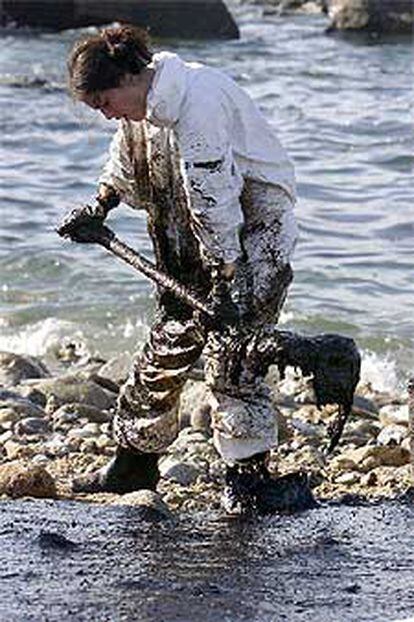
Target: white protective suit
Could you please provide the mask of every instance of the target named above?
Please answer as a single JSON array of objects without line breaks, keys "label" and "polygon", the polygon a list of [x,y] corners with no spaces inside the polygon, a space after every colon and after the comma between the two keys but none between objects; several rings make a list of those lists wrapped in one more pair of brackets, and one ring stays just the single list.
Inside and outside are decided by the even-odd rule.
[{"label": "white protective suit", "polygon": [[[250,295],[247,311],[254,311],[251,322],[252,335],[258,334],[266,322],[277,320],[290,278],[282,283],[297,236],[293,207],[295,200],[295,184],[293,167],[273,131],[247,94],[232,80],[220,71],[194,63],[185,63],[177,55],[164,52],[154,55],[152,66],[155,74],[147,100],[147,119],[140,123],[122,121],[111,145],[109,160],[99,181],[115,188],[126,202],[135,208],[147,208],[154,196],[142,182],[142,171],[148,169],[161,188],[166,182],[162,178],[167,152],[178,151],[181,176],[184,183],[192,229],[205,265],[239,261],[243,254],[248,267]],[[172,322],[156,326],[146,347],[138,359],[123,390],[114,424],[115,436],[120,444],[131,445],[142,451],[162,452],[177,433],[176,416],[178,395],[186,374],[198,358],[203,347],[198,336],[194,338],[194,356],[181,368],[176,364],[167,372],[163,365],[165,348],[165,342],[172,342],[177,353],[182,342],[187,353],[194,324],[183,322],[181,329],[175,318]],[[212,389],[212,423],[216,447],[228,463],[270,449],[277,441],[276,418],[263,379],[254,377],[254,362],[238,359],[240,383],[228,380],[224,361],[233,357],[232,348],[219,339],[207,340],[208,361],[206,375]],[[164,376],[175,378],[168,400],[164,391],[161,405],[154,382]]]}]

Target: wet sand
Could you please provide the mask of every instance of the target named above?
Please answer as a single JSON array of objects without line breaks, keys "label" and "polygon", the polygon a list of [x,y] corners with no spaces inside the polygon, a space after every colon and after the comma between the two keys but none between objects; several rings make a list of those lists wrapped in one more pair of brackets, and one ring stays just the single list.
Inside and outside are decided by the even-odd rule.
[{"label": "wet sand", "polygon": [[414,549],[412,545],[414,506],[391,501],[374,505],[325,505],[297,516],[282,516],[258,520],[225,519],[219,512],[177,513],[175,521],[159,522],[144,519],[137,508],[100,506],[66,501],[28,500],[24,501],[5,501],[0,504],[1,586],[0,619],[12,622],[69,620],[171,622],[175,621],[272,622],[281,620],[323,622],[386,622],[410,617],[414,609]]}]

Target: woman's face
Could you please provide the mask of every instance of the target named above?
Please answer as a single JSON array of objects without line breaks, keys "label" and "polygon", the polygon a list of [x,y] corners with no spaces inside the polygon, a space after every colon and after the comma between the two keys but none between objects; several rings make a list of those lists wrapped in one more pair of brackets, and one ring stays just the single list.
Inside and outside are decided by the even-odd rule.
[{"label": "woman's face", "polygon": [[127,75],[122,80],[118,87],[87,95],[81,100],[93,109],[100,110],[107,119],[120,119],[122,118],[133,121],[140,121],[144,119],[146,114],[146,100],[152,76],[138,74],[138,76]]}]

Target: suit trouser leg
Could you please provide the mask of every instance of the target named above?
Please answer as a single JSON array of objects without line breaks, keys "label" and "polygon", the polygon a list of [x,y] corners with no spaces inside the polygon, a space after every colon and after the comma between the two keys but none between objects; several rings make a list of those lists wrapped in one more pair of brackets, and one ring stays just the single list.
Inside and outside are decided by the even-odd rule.
[{"label": "suit trouser leg", "polygon": [[[209,334],[205,351],[206,359],[205,371],[207,383],[212,391],[212,423],[214,443],[216,448],[226,463],[231,464],[235,462],[269,450],[277,444],[277,419],[269,388],[263,379],[268,369],[263,368],[260,351],[260,343],[269,324],[266,317],[251,317],[244,327],[235,329],[229,328],[224,332],[213,332]],[[293,274],[288,264],[280,274],[279,302],[281,307]]]},{"label": "suit trouser leg", "polygon": [[148,341],[135,359],[128,379],[120,391],[117,410],[113,423],[114,440],[121,446],[143,452],[162,453],[176,437],[178,432],[178,404],[181,391],[187,379],[189,371],[199,358],[204,345],[204,334],[192,320],[180,321],[173,319],[157,320],[152,327]]},{"label": "suit trouser leg", "polygon": [[268,450],[277,444],[277,420],[269,389],[263,379],[268,370],[264,368],[260,351],[260,344],[269,326],[274,326],[278,321],[293,275],[289,262],[296,240],[296,227],[290,198],[282,189],[255,183],[248,188],[248,199],[255,207],[253,220],[248,220],[243,241],[245,261],[239,264],[234,290],[242,317],[241,326],[236,329],[229,328],[223,333],[210,333],[206,349],[206,376],[214,397],[212,405],[212,423],[215,446],[225,461],[230,464]]}]

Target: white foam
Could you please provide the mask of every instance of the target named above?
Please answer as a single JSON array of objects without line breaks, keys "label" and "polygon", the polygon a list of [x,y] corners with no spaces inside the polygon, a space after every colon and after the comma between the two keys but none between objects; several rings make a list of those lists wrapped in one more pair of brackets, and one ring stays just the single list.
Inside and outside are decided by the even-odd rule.
[{"label": "white foam", "polygon": [[291,311],[283,311],[282,309],[279,319],[278,324],[285,324],[291,322],[294,318],[294,313]]},{"label": "white foam", "polygon": [[17,354],[37,356],[42,356],[61,342],[64,337],[69,337],[82,340],[82,334],[72,322],[61,320],[54,318],[47,318],[45,320],[32,324],[26,326],[19,331],[8,335],[0,335],[0,350],[12,352]]},{"label": "white foam", "polygon": [[388,355],[379,355],[370,351],[362,351],[361,376],[361,382],[365,384],[370,384],[375,391],[384,392],[396,392],[398,389],[398,374],[396,362]]},{"label": "white foam", "polygon": [[129,319],[131,318],[127,318],[122,328],[122,336],[127,339],[133,338],[136,339],[144,339],[147,337],[149,330],[149,326],[147,322],[145,322],[144,317],[139,316],[134,320]]}]

